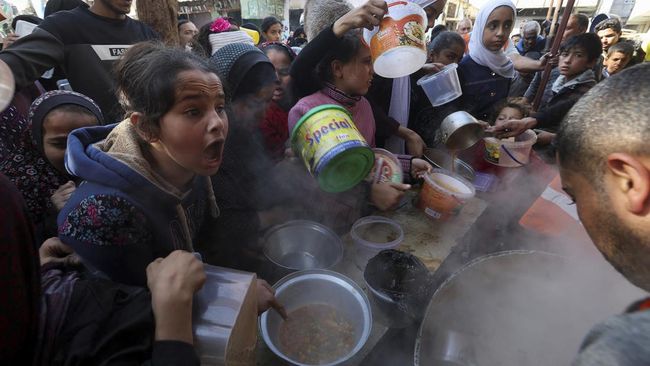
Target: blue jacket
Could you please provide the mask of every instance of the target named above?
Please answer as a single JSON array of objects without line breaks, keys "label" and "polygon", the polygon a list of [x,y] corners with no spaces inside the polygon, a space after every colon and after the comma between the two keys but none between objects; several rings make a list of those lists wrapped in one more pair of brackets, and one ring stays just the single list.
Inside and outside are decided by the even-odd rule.
[{"label": "blue jacket", "polygon": [[524,55],[529,52],[536,52],[543,53],[544,50],[546,45],[546,39],[543,37],[538,35],[536,41],[535,45],[529,49],[525,49],[524,46],[524,40],[523,38],[517,43],[516,48],[520,55]]},{"label": "blue jacket", "polygon": [[66,157],[66,167],[72,175],[80,177],[83,181],[58,215],[59,236],[62,241],[71,246],[86,264],[115,281],[133,285],[146,286],[146,266],[156,258],[166,256],[175,249],[193,250],[193,243],[209,211],[216,217],[217,210],[209,178],[196,176],[189,192],[180,192],[155,173],[145,159],[133,126],[128,121],[114,125],[85,128],[73,131],[69,136]]},{"label": "blue jacket", "polygon": [[462,90],[459,109],[466,111],[478,119],[488,121],[492,114],[494,106],[502,100],[507,98],[509,90],[511,79],[500,76],[487,67],[478,64],[467,54],[461,61],[458,68],[458,75]]}]

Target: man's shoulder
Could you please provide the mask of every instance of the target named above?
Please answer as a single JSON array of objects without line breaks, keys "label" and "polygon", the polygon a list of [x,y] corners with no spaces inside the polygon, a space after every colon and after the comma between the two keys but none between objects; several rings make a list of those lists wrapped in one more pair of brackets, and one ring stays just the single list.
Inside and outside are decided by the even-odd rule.
[{"label": "man's shoulder", "polygon": [[615,316],[608,319],[592,328],[582,343],[580,352],[573,365],[577,366],[596,365],[650,365],[650,347],[646,346],[650,343],[650,311],[638,312]]}]

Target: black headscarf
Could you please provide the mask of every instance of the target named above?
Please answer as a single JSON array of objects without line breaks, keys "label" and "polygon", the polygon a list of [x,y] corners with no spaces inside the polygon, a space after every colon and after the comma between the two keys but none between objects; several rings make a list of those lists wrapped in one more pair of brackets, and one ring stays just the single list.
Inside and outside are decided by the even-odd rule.
[{"label": "black headscarf", "polygon": [[223,47],[217,51],[210,59],[211,64],[215,66],[222,81],[226,86],[226,91],[230,100],[235,100],[243,96],[255,93],[262,87],[277,82],[277,77],[273,65],[265,54],[259,49],[251,44],[239,43],[234,43]]}]

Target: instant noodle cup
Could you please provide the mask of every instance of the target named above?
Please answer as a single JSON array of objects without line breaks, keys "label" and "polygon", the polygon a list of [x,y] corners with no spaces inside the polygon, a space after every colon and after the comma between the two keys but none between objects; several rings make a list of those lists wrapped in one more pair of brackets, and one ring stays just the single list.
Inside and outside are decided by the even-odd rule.
[{"label": "instant noodle cup", "polygon": [[402,183],[403,179],[403,170],[399,159],[389,151],[379,148],[372,148],[375,155],[375,162],[366,180],[370,182],[383,183],[387,183],[391,182],[396,183]]},{"label": "instant noodle cup", "polygon": [[374,164],[374,153],[356,127],[349,112],[343,107],[336,105],[323,105],[312,109],[300,119],[291,132],[291,144],[296,155],[302,158],[308,169],[317,180],[322,190],[329,192],[339,192],[347,190],[355,186],[367,176]]},{"label": "instant noodle cup", "polygon": [[475,196],[475,189],[471,183],[460,176],[451,172],[440,169],[434,169],[432,172],[424,176],[424,182],[417,203],[417,207],[424,211],[425,214],[434,219],[447,219],[457,215],[466,201]]},{"label": "instant noodle cup", "polygon": [[388,78],[396,78],[410,75],[420,69],[426,62],[427,56],[425,31],[427,23],[427,18],[424,9],[418,5],[408,1],[387,1],[388,12],[381,21],[379,26],[371,31],[364,29],[364,40],[370,49],[374,70],[378,75]]}]

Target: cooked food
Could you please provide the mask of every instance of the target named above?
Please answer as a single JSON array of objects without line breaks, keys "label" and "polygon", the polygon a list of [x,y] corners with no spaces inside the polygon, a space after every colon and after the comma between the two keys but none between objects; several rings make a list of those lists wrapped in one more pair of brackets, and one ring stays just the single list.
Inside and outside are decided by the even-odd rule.
[{"label": "cooked food", "polygon": [[304,364],[317,365],[330,363],[349,353],[355,345],[355,331],[350,321],[344,318],[334,307],[323,304],[309,304],[301,307],[289,313],[288,319],[282,323],[279,331],[280,349],[291,359]]}]

